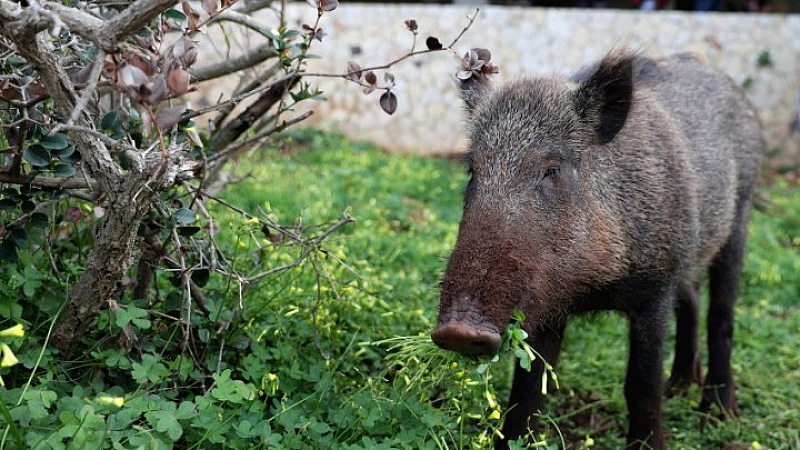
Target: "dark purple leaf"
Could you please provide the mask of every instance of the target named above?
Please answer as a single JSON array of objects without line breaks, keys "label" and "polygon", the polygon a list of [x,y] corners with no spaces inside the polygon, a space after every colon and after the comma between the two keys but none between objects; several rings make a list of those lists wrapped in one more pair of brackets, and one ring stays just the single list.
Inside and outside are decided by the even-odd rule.
[{"label": "dark purple leaf", "polygon": [[217,0],[202,0],[201,4],[203,9],[210,15],[217,11],[218,7],[218,5]]},{"label": "dark purple leaf", "polygon": [[476,48],[471,50],[476,53],[478,59],[482,60],[486,63],[490,62],[491,58],[491,54],[489,50],[481,48]]},{"label": "dark purple leaf", "polygon": [[319,0],[319,5],[318,9],[322,11],[330,12],[338,8],[339,4],[339,0]]},{"label": "dark purple leaf", "polygon": [[322,27],[317,27],[316,29],[304,23],[301,28],[313,39],[315,39],[321,42],[325,34],[323,31]]},{"label": "dark purple leaf", "polygon": [[47,91],[43,85],[38,82],[33,82],[28,85],[27,90],[29,97],[37,97],[41,98],[49,95]]},{"label": "dark purple leaf", "polygon": [[119,68],[117,75],[117,80],[123,87],[137,90],[146,83],[148,82],[148,78],[144,72],[136,66],[128,64],[126,64]]},{"label": "dark purple leaf", "polygon": [[177,95],[182,95],[189,91],[189,85],[190,77],[189,73],[185,70],[181,69],[177,69],[171,71],[168,76],[166,81],[167,85],[172,92]]},{"label": "dark purple leaf", "polygon": [[379,102],[381,107],[387,114],[392,115],[396,111],[397,107],[397,99],[395,95],[391,91],[387,91],[381,95]]},{"label": "dark purple leaf", "polygon": [[480,48],[474,48],[467,52],[461,59],[461,69],[456,75],[460,80],[465,80],[474,75],[479,76],[483,76],[497,73],[499,70],[496,66],[490,63],[491,58],[491,54],[488,50]]},{"label": "dark purple leaf", "polygon": [[189,68],[196,62],[198,53],[196,46],[192,46],[186,51],[181,59],[185,68]]},{"label": "dark purple leaf", "polygon": [[170,128],[179,122],[183,113],[186,110],[185,106],[180,106],[176,107],[166,108],[160,110],[157,115],[156,119],[156,123],[162,130]]},{"label": "dark purple leaf", "polygon": [[150,47],[149,41],[143,37],[134,35],[133,37],[141,49],[146,50],[148,50]]},{"label": "dark purple leaf", "polygon": [[359,81],[362,77],[362,70],[360,65],[353,61],[349,61],[347,69],[347,76],[353,81]]},{"label": "dark purple leaf", "polygon": [[404,23],[407,29],[408,29],[415,34],[418,29],[418,25],[415,19],[408,19],[404,21]]},{"label": "dark purple leaf", "polygon": [[377,82],[377,78],[376,74],[372,71],[368,71],[365,75],[364,78],[367,83],[371,85],[375,85]]},{"label": "dark purple leaf", "polygon": [[[17,101],[22,99],[23,97],[17,87],[11,84],[10,80],[5,80],[7,81],[0,82],[0,100],[9,101]],[[87,76],[84,78],[88,79],[88,72],[90,72],[89,67],[80,70],[87,70]],[[72,74],[73,82],[77,83],[74,78],[78,74]]]},{"label": "dark purple leaf", "polygon": [[85,215],[83,211],[79,208],[72,206],[66,210],[64,217],[68,222],[76,222],[82,219]]},{"label": "dark purple leaf", "polygon": [[472,71],[468,70],[459,70],[456,75],[458,79],[462,80],[466,80],[472,77]]},{"label": "dark purple leaf", "polygon": [[466,60],[466,64],[469,69],[478,73],[485,63],[486,62],[480,59],[477,52],[476,53],[475,49],[469,51]]},{"label": "dark purple leaf", "polygon": [[428,37],[426,40],[426,45],[429,50],[441,50],[443,47],[439,40],[435,37]]},{"label": "dark purple leaf", "polygon": [[[88,83],[92,68],[92,64],[90,64],[83,67],[79,70],[71,74],[71,79],[73,83],[80,85],[84,85]],[[0,89],[0,98],[2,98],[2,89]]]},{"label": "dark purple leaf", "polygon": [[151,93],[148,99],[148,101],[151,105],[155,105],[162,101],[167,95],[167,85],[166,81],[162,75],[160,74],[153,77],[152,82]]},{"label": "dark purple leaf", "polygon": [[483,67],[481,72],[484,74],[495,74],[499,72],[499,68],[492,64],[488,64],[488,63]]},{"label": "dark purple leaf", "polygon": [[181,4],[183,12],[184,12],[188,19],[188,27],[190,31],[196,31],[199,23],[199,14],[194,11],[188,1],[183,0]]},{"label": "dark purple leaf", "polygon": [[127,60],[128,64],[135,66],[148,76],[150,76],[157,71],[157,64],[154,60],[149,57],[145,58],[138,55],[134,55]]},{"label": "dark purple leaf", "polygon": [[174,59],[172,60],[180,60],[183,64],[184,68],[190,67],[195,61],[197,57],[197,46],[193,41],[186,36],[184,36],[175,42],[172,47],[171,54]]}]

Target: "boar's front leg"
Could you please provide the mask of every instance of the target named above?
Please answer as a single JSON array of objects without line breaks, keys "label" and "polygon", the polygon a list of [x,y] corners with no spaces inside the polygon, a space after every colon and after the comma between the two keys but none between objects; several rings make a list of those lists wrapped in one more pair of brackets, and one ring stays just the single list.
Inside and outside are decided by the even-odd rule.
[{"label": "boar's front leg", "polygon": [[637,306],[629,311],[630,327],[630,352],[625,387],[625,393],[629,414],[629,427],[627,448],[636,449],[641,447],[656,450],[666,450],[666,443],[661,426],[662,371],[663,345],[674,291],[668,296],[663,295],[644,300],[647,304]]},{"label": "boar's front leg", "polygon": [[[534,415],[543,408],[544,398],[542,391],[542,374],[545,368],[542,358],[538,358],[532,363],[530,372],[516,365],[515,373],[508,405],[511,409],[507,414],[503,428],[503,434],[506,440],[514,440],[527,434],[529,429],[534,428],[536,419]],[[530,345],[551,365],[555,367],[560,351],[565,326],[565,322],[553,327],[546,327],[534,337],[530,338]],[[505,440],[496,442],[495,449],[507,449],[507,444]]]}]

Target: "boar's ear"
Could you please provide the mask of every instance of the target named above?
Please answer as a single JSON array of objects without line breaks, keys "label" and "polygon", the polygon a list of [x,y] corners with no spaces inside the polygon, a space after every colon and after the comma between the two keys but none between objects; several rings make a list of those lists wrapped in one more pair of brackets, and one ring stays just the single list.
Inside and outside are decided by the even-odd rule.
[{"label": "boar's ear", "polygon": [[633,89],[633,79],[632,70],[633,56],[626,54],[610,54],[601,61],[594,71],[589,74],[581,83],[576,95],[577,109],[582,120],[594,129],[598,143],[602,145],[611,141],[621,129],[625,123],[631,106]]},{"label": "boar's ear", "polygon": [[490,89],[489,76],[498,72],[497,66],[491,63],[491,54],[488,50],[480,48],[474,48],[467,52],[460,60],[460,69],[456,75],[457,81],[461,90],[466,107],[469,113],[474,112],[481,100]]}]

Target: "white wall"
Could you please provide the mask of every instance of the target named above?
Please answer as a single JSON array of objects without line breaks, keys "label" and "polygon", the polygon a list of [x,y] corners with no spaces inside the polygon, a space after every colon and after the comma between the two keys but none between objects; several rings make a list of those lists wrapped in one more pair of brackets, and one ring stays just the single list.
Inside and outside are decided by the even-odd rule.
[{"label": "white wall", "polygon": [[[760,112],[770,147],[780,147],[782,152],[772,164],[800,163],[800,135],[792,131],[791,124],[797,117],[800,100],[800,16],[721,13],[647,12],[613,10],[559,9],[482,6],[476,22],[456,46],[460,54],[473,46],[490,49],[502,79],[528,73],[569,73],[598,58],[614,46],[625,45],[655,56],[684,51],[696,52],[710,64],[727,73],[737,82],[752,79],[747,93]],[[356,85],[340,79],[317,78],[310,80],[324,91],[328,101],[314,104],[315,113],[307,124],[340,131],[353,138],[370,140],[392,151],[437,154],[462,151],[465,143],[462,106],[452,78],[458,62],[452,53],[442,52],[422,56],[392,68],[398,84],[399,109],[392,117],[384,114],[378,106],[378,91],[366,97]],[[310,71],[345,73],[347,61],[355,60],[365,67],[386,62],[407,52],[411,44],[411,35],[403,26],[404,19],[416,19],[419,25],[419,50],[429,34],[438,37],[446,46],[466,23],[466,17],[475,7],[464,5],[406,5],[355,4],[344,1],[339,8],[323,17],[322,26],[327,34],[322,43],[315,42],[313,52],[325,58],[311,63]],[[316,11],[303,2],[290,4],[290,17],[309,23],[313,21]],[[231,92],[231,87],[219,82],[213,91],[203,90],[207,97],[216,99],[220,93]],[[757,68],[758,55],[764,51],[769,51],[773,62],[771,67]]]}]

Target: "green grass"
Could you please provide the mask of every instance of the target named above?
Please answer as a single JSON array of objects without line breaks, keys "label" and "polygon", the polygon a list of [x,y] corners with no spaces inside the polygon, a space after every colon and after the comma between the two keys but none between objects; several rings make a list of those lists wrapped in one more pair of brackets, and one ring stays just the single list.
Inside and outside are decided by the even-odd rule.
[{"label": "green grass", "polygon": [[[300,223],[313,233],[316,225],[340,218],[345,211],[357,220],[327,240],[308,263],[251,287],[244,297],[251,337],[264,344],[238,362],[238,375],[247,382],[262,383],[264,373],[276,374],[279,384],[272,409],[274,432],[282,435],[280,448],[486,448],[499,421],[489,417],[494,409],[486,395],[507,398],[513,361],[506,358],[493,365],[490,377],[478,373],[479,364],[444,354],[415,336],[426,336],[436,323],[437,285],[457,231],[465,173],[460,164],[445,160],[389,155],[367,145],[351,143],[326,133],[300,132],[284,150],[254,154],[236,172],[247,179],[223,192],[225,198],[252,211],[261,208],[278,221]],[[780,181],[763,190],[773,201],[767,211],[753,213],[748,254],[736,316],[734,363],[741,419],[698,428],[702,417],[696,409],[700,394],[695,386],[686,397],[665,401],[665,421],[671,449],[712,449],[734,444],[773,449],[800,449],[800,272],[800,190]],[[560,431],[573,449],[592,441],[595,449],[623,448],[627,414],[622,391],[627,357],[627,323],[620,315],[600,314],[576,319],[569,324],[558,373],[562,388],[551,397],[546,413],[553,425],[541,448],[561,448]],[[289,259],[299,250],[272,246],[256,232],[243,234],[239,215],[220,207],[215,210],[222,229],[220,242],[249,249],[260,245],[259,257],[240,262],[253,273]],[[406,341],[405,353],[391,347]],[[412,335],[378,345],[374,342]]]}]

